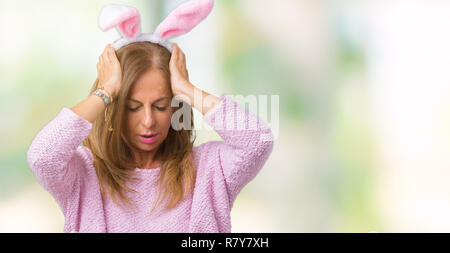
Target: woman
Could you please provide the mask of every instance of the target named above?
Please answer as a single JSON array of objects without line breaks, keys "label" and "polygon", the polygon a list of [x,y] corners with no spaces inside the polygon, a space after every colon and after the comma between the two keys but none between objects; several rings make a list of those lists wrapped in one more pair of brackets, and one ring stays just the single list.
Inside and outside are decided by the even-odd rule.
[{"label": "woman", "polygon": [[[269,127],[257,117],[247,111],[225,94],[220,98],[197,89],[189,80],[184,54],[175,43],[172,54],[160,45],[149,42],[137,42],[126,46],[115,52],[111,45],[107,46],[97,64],[98,77],[89,97],[71,109],[64,107],[56,117],[37,134],[27,153],[28,163],[41,185],[55,198],[65,217],[64,232],[214,232],[231,232],[230,214],[234,200],[245,185],[256,176],[268,158],[273,148],[273,136]],[[183,129],[175,128],[172,119],[175,112],[188,109],[188,115],[192,116],[192,106],[202,113],[205,121],[215,129],[224,141],[211,141],[193,148],[192,127],[191,119],[186,126],[186,112],[183,116]],[[235,126],[244,123],[249,129],[226,129],[230,122]],[[194,94],[200,94],[208,101],[194,104]]]}]

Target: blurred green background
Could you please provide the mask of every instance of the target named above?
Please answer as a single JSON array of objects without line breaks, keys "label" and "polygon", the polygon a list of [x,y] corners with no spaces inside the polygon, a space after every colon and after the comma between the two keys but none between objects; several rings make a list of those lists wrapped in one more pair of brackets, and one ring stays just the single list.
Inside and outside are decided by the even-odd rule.
[{"label": "blurred green background", "polygon": [[[191,82],[212,94],[279,95],[279,121],[274,150],[262,171],[239,195],[232,210],[232,232],[450,232],[450,185],[450,76],[449,1],[292,0],[275,1],[263,0],[217,0],[210,16],[190,33],[174,40],[186,54]],[[117,31],[101,32],[97,24],[99,11],[111,1],[50,0],[38,1],[0,0],[0,112],[1,116],[0,135],[3,144],[0,149],[0,232],[63,232],[64,218],[55,201],[38,183],[26,162],[26,152],[36,134],[65,107],[72,107],[87,97],[96,76],[97,61],[106,44],[118,39]],[[171,10],[184,1],[139,0],[113,2],[137,7],[141,14],[143,33],[151,33]],[[215,132],[198,131],[196,145],[220,138]],[[201,115],[196,111],[196,122],[202,122]]]}]

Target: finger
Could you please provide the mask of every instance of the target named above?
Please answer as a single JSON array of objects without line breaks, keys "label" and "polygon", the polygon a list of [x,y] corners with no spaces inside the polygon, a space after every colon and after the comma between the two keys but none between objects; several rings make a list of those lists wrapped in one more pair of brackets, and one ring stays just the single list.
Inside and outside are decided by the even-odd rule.
[{"label": "finger", "polygon": [[107,47],[107,52],[110,53],[114,51],[114,48],[109,44]]},{"label": "finger", "polygon": [[113,57],[112,53],[110,48],[108,48],[108,52],[107,50],[105,57],[109,60],[112,61]]},{"label": "finger", "polygon": [[110,59],[113,60],[118,60],[115,49],[111,48],[110,51],[109,56],[110,54]]},{"label": "finger", "polygon": [[181,64],[183,64],[183,66],[186,60],[184,55],[180,55],[179,58],[180,65]]},{"label": "finger", "polygon": [[106,50],[102,53],[102,56],[107,56],[109,52],[109,48],[108,47],[104,49]]},{"label": "finger", "polygon": [[181,50],[177,44],[175,44],[175,47],[178,54]]},{"label": "finger", "polygon": [[103,68],[99,67],[101,68],[98,68],[97,72],[98,70],[98,73],[99,78],[101,78],[103,77]]},{"label": "finger", "polygon": [[180,48],[178,51],[178,55],[181,57],[185,57],[184,56],[183,50],[182,52]]},{"label": "finger", "polygon": [[179,51],[179,48],[177,44],[175,42],[173,45],[173,52],[176,53]]},{"label": "finger", "polygon": [[105,61],[105,63],[109,61],[108,58],[108,54],[106,53],[102,55],[102,59],[104,63]]},{"label": "finger", "polygon": [[180,54],[184,54],[183,50],[179,47],[177,45],[177,50],[179,53]]}]

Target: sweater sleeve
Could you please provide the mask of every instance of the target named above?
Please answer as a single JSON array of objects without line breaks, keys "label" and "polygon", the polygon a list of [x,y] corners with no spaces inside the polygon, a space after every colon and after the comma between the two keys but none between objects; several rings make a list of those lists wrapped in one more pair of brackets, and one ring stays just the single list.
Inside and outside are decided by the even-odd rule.
[{"label": "sweater sleeve", "polygon": [[220,103],[204,115],[204,120],[221,136],[224,141],[219,142],[218,151],[218,158],[228,191],[230,207],[233,204],[239,192],[259,173],[272,151],[274,140],[272,132],[268,125],[248,110],[238,104],[227,95],[222,95]]},{"label": "sweater sleeve", "polygon": [[92,128],[93,124],[78,115],[69,108],[64,107],[57,116],[44,127],[37,135],[32,142],[27,152],[27,162],[41,185],[53,196],[63,209],[65,208],[67,196],[73,189],[80,174],[80,167],[86,154],[83,150],[80,144],[89,134]]}]

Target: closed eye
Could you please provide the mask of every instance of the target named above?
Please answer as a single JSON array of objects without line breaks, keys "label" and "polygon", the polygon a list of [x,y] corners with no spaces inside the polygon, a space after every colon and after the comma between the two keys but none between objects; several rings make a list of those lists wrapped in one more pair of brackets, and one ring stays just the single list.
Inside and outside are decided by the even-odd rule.
[{"label": "closed eye", "polygon": [[162,111],[164,111],[168,108],[166,107],[156,107],[157,110]]},{"label": "closed eye", "polygon": [[[155,106],[155,108],[159,111],[164,111],[168,108],[166,107],[159,107]],[[138,108],[129,108],[130,111],[135,112],[141,107],[136,107]]]}]

